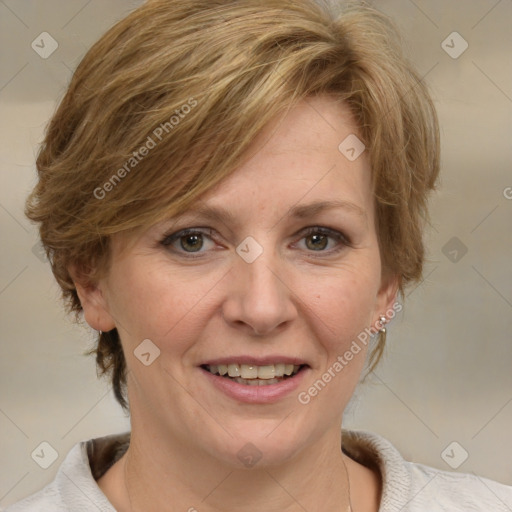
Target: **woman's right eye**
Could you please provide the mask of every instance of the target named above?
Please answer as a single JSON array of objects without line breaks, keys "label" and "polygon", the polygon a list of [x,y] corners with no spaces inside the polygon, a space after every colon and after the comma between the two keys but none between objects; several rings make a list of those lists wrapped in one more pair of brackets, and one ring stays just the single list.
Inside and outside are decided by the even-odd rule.
[{"label": "woman's right eye", "polygon": [[164,246],[169,247],[176,252],[184,254],[191,254],[196,253],[201,254],[213,248],[215,244],[211,238],[211,230],[193,228],[195,229],[185,229],[165,236],[161,242]]}]

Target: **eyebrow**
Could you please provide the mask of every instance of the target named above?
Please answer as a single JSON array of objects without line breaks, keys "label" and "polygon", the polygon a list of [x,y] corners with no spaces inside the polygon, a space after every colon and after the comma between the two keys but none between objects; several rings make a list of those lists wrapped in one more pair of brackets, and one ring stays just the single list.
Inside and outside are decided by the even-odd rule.
[{"label": "eyebrow", "polygon": [[194,216],[199,216],[211,220],[217,221],[223,224],[235,224],[238,218],[231,212],[221,207],[217,207],[206,205],[199,205],[201,206],[194,207],[187,211],[183,215],[190,214]]},{"label": "eyebrow", "polygon": [[[366,221],[368,219],[366,211],[360,206],[347,200],[329,200],[327,201],[318,201],[303,205],[296,205],[291,208],[287,212],[278,223],[286,216],[302,219],[311,217],[324,211],[334,209],[341,209],[354,213]],[[209,219],[214,220],[226,225],[229,224],[233,225],[237,223],[237,216],[228,210],[221,207],[217,207],[206,205],[201,205],[191,209],[185,214],[197,215]]]},{"label": "eyebrow", "polygon": [[288,215],[298,218],[305,218],[313,216],[326,210],[335,209],[335,208],[342,209],[352,212],[365,219],[367,219],[367,212],[360,206],[351,202],[343,200],[333,200],[331,201],[325,201],[315,202],[304,205],[296,205],[289,210]]}]

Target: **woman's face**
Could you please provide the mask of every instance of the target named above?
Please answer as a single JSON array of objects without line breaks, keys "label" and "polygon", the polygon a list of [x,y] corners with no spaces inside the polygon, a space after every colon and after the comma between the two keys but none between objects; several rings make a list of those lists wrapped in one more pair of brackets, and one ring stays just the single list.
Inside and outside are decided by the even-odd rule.
[{"label": "woman's face", "polygon": [[[111,270],[96,288],[80,292],[87,321],[96,329],[118,328],[126,357],[133,436],[143,431],[162,442],[178,443],[187,450],[239,465],[252,457],[261,458],[261,463],[278,464],[333,435],[338,439],[342,413],[353,392],[364,363],[365,345],[358,340],[359,353],[352,343],[393,304],[396,283],[383,281],[370,184],[370,171],[366,151],[352,162],[338,148],[341,142],[358,131],[346,107],[328,97],[316,97],[303,102],[256,140],[249,160],[181,216],[154,226],[128,250],[122,253],[120,239],[114,238]],[[298,366],[300,370],[293,376],[282,376]],[[234,377],[214,375],[227,369]]]}]

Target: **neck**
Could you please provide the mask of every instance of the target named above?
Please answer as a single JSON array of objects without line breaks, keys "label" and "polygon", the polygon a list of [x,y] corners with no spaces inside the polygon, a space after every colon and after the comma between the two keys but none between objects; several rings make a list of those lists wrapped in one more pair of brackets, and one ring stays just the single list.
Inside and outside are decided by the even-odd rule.
[{"label": "neck", "polygon": [[307,510],[317,510],[343,512],[350,510],[350,488],[347,469],[340,445],[340,429],[329,432],[306,449],[282,464],[264,467],[256,464],[250,469],[240,469],[223,463],[208,454],[195,452],[193,447],[160,436],[149,436],[146,430],[141,436],[137,427],[133,423],[130,447],[119,463],[119,473],[122,477],[125,496],[118,510],[123,512],[180,511],[220,512],[227,510],[246,512],[257,510],[296,512]]}]

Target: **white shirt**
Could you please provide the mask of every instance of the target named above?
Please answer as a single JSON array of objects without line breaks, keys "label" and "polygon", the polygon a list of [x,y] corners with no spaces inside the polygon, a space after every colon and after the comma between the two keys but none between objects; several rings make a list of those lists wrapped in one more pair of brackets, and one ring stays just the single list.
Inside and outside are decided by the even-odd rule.
[{"label": "white shirt", "polygon": [[[405,461],[398,452],[388,441],[377,435],[366,432],[343,431],[343,450],[352,458],[363,464],[376,466],[380,471],[383,483],[381,502],[379,512],[512,512],[512,487],[472,475],[448,472]],[[68,453],[54,480],[42,490],[7,508],[6,512],[82,512],[89,511],[116,512],[95,481],[111,467],[125,452],[129,443],[129,434],[122,434],[80,442]]]}]

